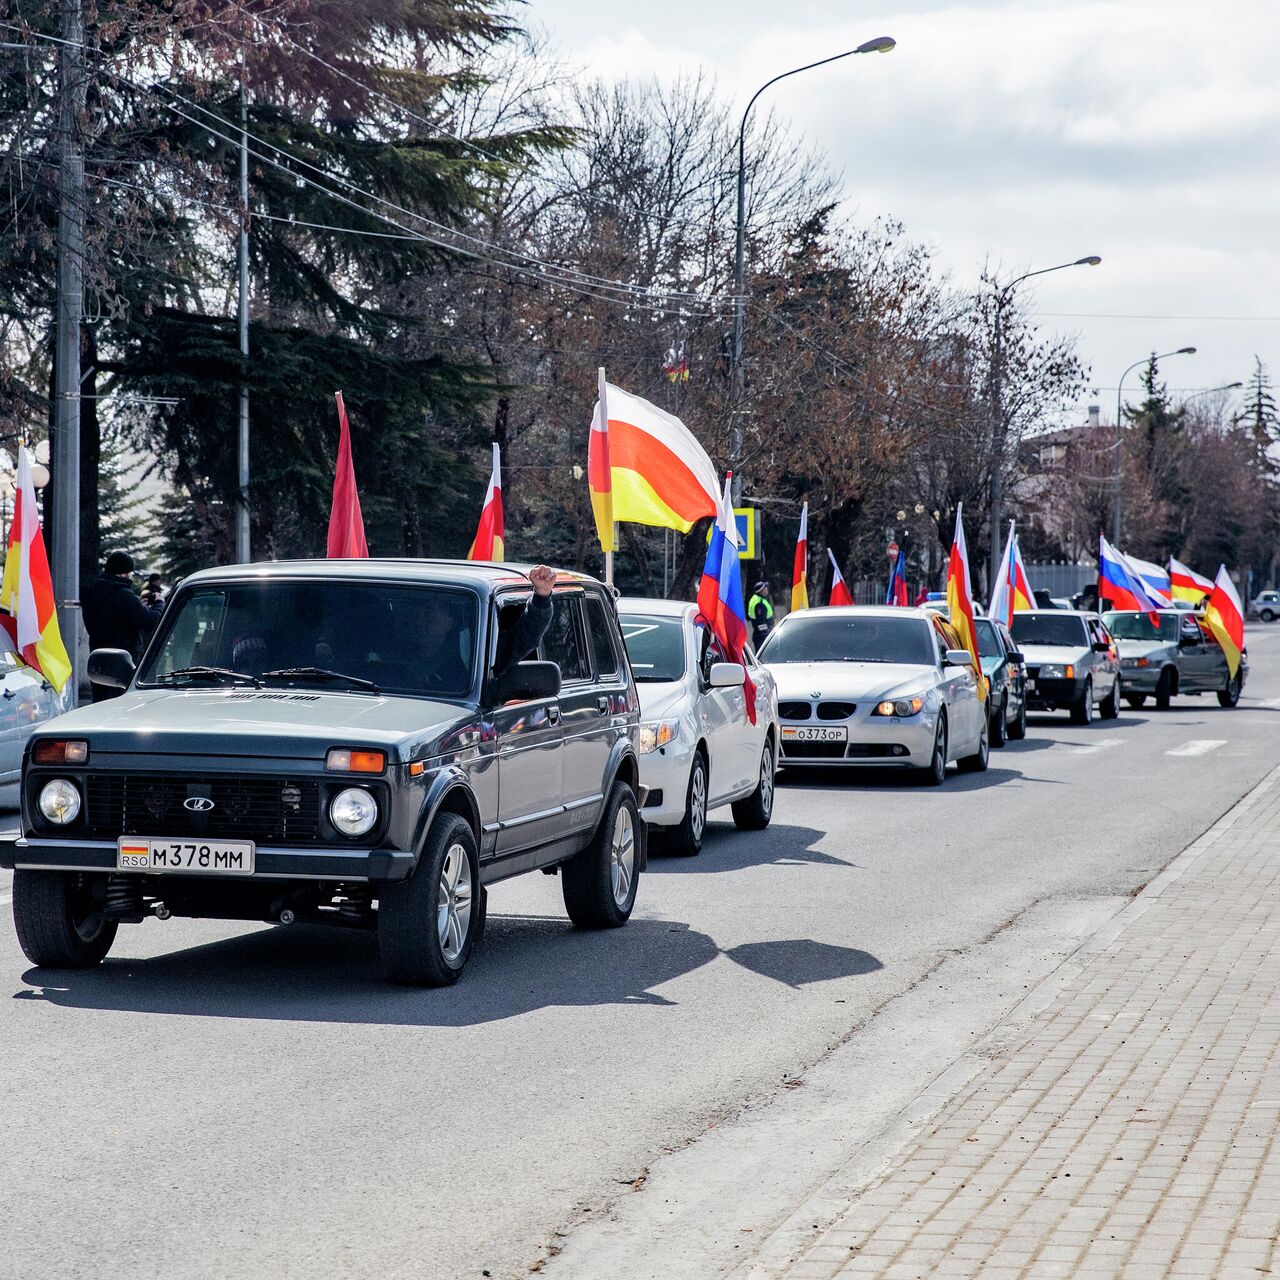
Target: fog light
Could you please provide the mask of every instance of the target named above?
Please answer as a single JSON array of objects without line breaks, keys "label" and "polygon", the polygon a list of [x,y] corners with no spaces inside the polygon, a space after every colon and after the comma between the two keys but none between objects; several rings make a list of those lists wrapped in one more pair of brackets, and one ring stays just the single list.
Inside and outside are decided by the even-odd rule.
[{"label": "fog light", "polygon": [[81,807],[80,793],[73,783],[64,779],[54,779],[44,785],[39,794],[38,806],[43,816],[50,822],[57,825],[65,825],[73,822],[78,815]]},{"label": "fog light", "polygon": [[371,830],[377,821],[378,811],[376,802],[369,792],[360,788],[347,788],[337,794],[330,803],[329,816],[334,826],[348,836],[360,836]]}]

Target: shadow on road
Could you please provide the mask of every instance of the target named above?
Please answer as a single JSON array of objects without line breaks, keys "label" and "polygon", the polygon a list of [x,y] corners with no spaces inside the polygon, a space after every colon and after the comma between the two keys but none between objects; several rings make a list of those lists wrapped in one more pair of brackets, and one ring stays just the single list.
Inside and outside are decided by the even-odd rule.
[{"label": "shadow on road", "polygon": [[941,787],[924,786],[917,780],[914,770],[857,766],[847,769],[806,769],[792,765],[778,775],[778,786],[791,790],[841,791],[850,794],[874,793],[897,789],[913,792],[923,798],[944,796],[949,792],[982,790],[1012,781],[1042,781],[1025,775],[1016,769],[1002,767],[1007,747],[991,755],[992,763],[986,772],[974,774],[961,773],[953,767],[948,770],[946,781]]},{"label": "shadow on road", "polygon": [[796,988],[810,983],[874,972],[882,963],[864,951],[799,939],[751,944],[722,953],[710,936],[673,921],[634,918],[626,928],[604,932],[578,931],[558,917],[491,915],[484,940],[457,986],[432,991],[390,987],[382,976],[373,935],[302,925],[271,928],[147,959],[109,959],[96,969],[81,971],[32,968],[22,975],[29,987],[13,996],[72,1009],[92,1009],[173,1015],[444,1028],[482,1025],[547,1008],[631,1004],[662,1007],[677,1003],[652,990],[723,955],[754,972]]},{"label": "shadow on road", "polygon": [[764,865],[826,865],[856,869],[860,865],[819,851],[812,846],[829,834],[815,829],[774,823],[763,832],[739,832],[729,824],[714,823],[708,826],[701,855],[693,857],[665,853],[655,847],[650,851],[649,874],[704,874],[737,871]]}]

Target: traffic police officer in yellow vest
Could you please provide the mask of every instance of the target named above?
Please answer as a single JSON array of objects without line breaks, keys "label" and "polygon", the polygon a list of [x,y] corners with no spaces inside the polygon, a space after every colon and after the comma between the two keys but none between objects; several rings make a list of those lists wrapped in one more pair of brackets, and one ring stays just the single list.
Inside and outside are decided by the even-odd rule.
[{"label": "traffic police officer in yellow vest", "polygon": [[748,603],[748,615],[753,631],[753,645],[758,649],[773,627],[774,610],[769,597],[769,586],[767,581],[762,580],[753,585],[753,593]]}]

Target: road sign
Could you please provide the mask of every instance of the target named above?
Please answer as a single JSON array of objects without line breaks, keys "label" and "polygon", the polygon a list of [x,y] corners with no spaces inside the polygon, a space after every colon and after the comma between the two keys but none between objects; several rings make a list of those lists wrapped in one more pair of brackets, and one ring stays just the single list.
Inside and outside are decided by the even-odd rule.
[{"label": "road sign", "polygon": [[[734,513],[739,543],[738,558],[743,561],[758,559],[759,534],[759,509],[748,506],[734,508]],[[712,531],[708,530],[707,540],[709,544]]]},{"label": "road sign", "polygon": [[899,554],[900,549],[899,544],[895,541],[891,541],[887,546],[886,550],[887,558],[891,561],[896,560]]}]

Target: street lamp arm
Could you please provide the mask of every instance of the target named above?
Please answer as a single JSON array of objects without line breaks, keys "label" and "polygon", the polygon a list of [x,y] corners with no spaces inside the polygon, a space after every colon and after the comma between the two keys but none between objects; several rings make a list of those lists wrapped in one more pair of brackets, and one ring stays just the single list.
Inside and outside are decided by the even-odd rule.
[{"label": "street lamp arm", "polygon": [[1017,277],[1004,286],[1004,291],[1011,291],[1019,284],[1028,279],[1045,274],[1082,265],[1097,265],[1101,262],[1101,258],[1095,255],[1060,264],[1046,268],[1029,271]]},{"label": "street lamp arm", "polygon": [[743,113],[739,133],[739,152],[741,157],[744,147],[745,129],[748,118],[756,100],[770,87],[781,80],[808,70],[857,54],[859,49],[851,49],[830,57],[797,67],[775,76],[760,86],[752,96]]}]

